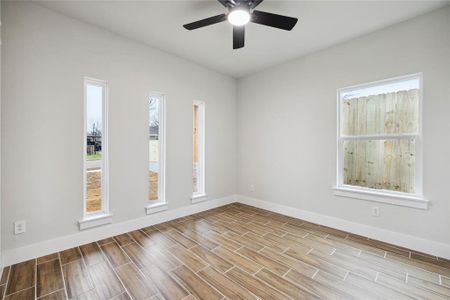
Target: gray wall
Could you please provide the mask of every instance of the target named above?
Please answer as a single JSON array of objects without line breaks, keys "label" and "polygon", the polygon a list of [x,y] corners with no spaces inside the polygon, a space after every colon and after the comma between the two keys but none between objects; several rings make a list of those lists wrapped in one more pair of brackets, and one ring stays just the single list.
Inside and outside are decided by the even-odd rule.
[{"label": "gray wall", "polygon": [[[114,222],[120,222],[144,216],[147,196],[148,173],[147,111],[147,96],[150,91],[158,91],[167,94],[167,200],[171,209],[190,205],[192,186],[192,100],[206,101],[206,190],[210,198],[218,198],[234,194],[236,189],[236,84],[234,79],[129,40],[30,3],[7,3],[3,3],[3,38],[2,143],[2,239],[5,250],[78,232],[77,221],[82,217],[82,179],[83,77],[87,76],[109,81],[110,206]],[[28,221],[27,233],[13,236],[13,221],[23,219]]]},{"label": "gray wall", "polygon": [[[448,170],[450,165],[450,55],[450,7],[241,79],[237,83],[233,79],[95,27],[58,14],[34,4],[3,2],[2,97],[1,127],[2,243],[4,249],[10,249],[79,232],[76,223],[82,216],[82,134],[83,77],[88,76],[109,81],[110,155],[110,201],[115,223],[143,217],[147,194],[147,152],[146,97],[151,90],[167,93],[167,199],[171,210],[190,205],[192,165],[192,100],[205,100],[207,113],[206,188],[210,198],[217,198],[237,193],[306,210],[450,244],[450,199]],[[336,88],[417,72],[424,73],[424,194],[433,203],[428,211],[373,203],[334,196],[336,153]],[[28,221],[28,233],[13,236],[13,221],[23,219]],[[372,204],[381,207],[381,216],[375,219],[369,215]],[[250,192],[250,184],[255,184],[256,192]]]},{"label": "gray wall", "polygon": [[[449,188],[450,144],[450,6],[443,9],[353,40],[247,77],[238,81],[238,193],[244,195],[301,209],[445,243],[450,244],[450,192]],[[424,147],[423,151],[424,179],[424,195],[432,204],[428,211],[333,196],[332,188],[335,184],[336,162],[336,89],[344,87],[423,71],[424,84],[423,119]],[[380,207],[380,218],[372,217],[370,208],[373,204]],[[255,192],[250,191],[250,184],[255,184]]]}]

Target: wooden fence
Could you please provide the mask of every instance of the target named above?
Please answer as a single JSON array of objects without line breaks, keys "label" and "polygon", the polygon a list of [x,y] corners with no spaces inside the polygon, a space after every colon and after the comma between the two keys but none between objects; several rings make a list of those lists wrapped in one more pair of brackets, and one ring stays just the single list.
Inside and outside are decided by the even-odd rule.
[{"label": "wooden fence", "polygon": [[[400,139],[381,139],[371,138],[354,140],[350,139],[344,140],[344,184],[360,186],[378,189],[384,189],[410,193],[415,193],[415,139],[410,137]],[[343,100],[342,105],[342,135],[345,137],[408,134],[417,134],[419,125],[419,89],[404,91]]]}]

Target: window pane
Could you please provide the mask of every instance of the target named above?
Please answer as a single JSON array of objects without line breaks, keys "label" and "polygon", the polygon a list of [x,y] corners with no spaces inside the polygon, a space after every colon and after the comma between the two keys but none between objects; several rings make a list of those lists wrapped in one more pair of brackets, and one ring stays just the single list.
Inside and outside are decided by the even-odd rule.
[{"label": "window pane", "polygon": [[86,211],[89,213],[100,211],[102,210],[102,134],[103,130],[102,126],[103,96],[103,87],[88,84],[86,88],[86,154]]},{"label": "window pane", "polygon": [[204,151],[205,143],[205,139],[204,135],[205,130],[204,126],[205,118],[205,106],[204,102],[195,102],[193,106],[193,169],[193,195],[205,195],[205,176],[204,172],[205,168],[205,155]]},{"label": "window pane", "polygon": [[399,140],[348,140],[343,142],[344,152],[344,170],[343,183],[347,185],[351,185],[377,189],[382,189],[408,193],[415,193],[415,139],[401,139]]},{"label": "window pane", "polygon": [[160,163],[160,132],[159,128],[160,120],[160,99],[157,97],[150,97],[149,100],[149,187],[149,200],[155,201],[158,200],[159,185]]},{"label": "window pane", "polygon": [[412,89],[380,94],[347,99],[342,100],[343,124],[343,134],[348,136],[380,134],[397,134],[418,133],[419,89]]},{"label": "window pane", "polygon": [[200,184],[199,177],[199,157],[198,153],[199,149],[199,106],[194,104],[193,109],[193,163],[193,192],[194,194],[199,192],[199,182]]}]

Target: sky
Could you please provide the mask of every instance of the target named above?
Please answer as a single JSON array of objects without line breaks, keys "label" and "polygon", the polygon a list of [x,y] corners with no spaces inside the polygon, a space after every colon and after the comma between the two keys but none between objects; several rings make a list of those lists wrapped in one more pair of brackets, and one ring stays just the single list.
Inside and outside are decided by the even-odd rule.
[{"label": "sky", "polygon": [[101,128],[102,122],[102,98],[103,88],[99,86],[87,85],[86,95],[87,97],[86,111],[87,119],[87,132],[91,132],[93,124],[97,123],[97,126]]},{"label": "sky", "polygon": [[[93,124],[97,124],[101,129],[102,121],[102,97],[103,89],[102,87],[88,84],[86,91],[87,102],[86,107],[87,123],[87,133],[92,131]],[[159,119],[158,111],[159,113],[159,98],[152,96],[149,100],[150,107],[149,112],[149,119],[150,125],[155,121]],[[150,101],[155,100],[157,101]]]},{"label": "sky", "polygon": [[159,103],[160,105],[159,97],[153,96],[151,96],[149,100],[149,125],[151,126],[155,121],[159,121]]}]

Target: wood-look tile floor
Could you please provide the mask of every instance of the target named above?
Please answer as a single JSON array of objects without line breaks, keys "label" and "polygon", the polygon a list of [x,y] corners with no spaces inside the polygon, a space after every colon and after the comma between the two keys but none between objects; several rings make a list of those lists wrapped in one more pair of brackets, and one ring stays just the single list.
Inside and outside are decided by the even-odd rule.
[{"label": "wood-look tile floor", "polygon": [[450,299],[450,261],[296,219],[236,203],[222,207],[124,234],[21,263],[5,268],[0,281],[0,293],[4,299],[192,299],[381,299]]}]

